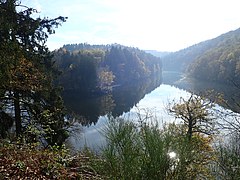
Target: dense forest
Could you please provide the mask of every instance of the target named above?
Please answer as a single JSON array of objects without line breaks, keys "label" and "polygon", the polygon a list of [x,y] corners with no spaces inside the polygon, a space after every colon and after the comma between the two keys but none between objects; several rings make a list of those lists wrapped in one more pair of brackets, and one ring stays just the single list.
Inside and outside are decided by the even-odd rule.
[{"label": "dense forest", "polygon": [[163,58],[163,68],[166,70],[171,70],[185,72],[189,73],[190,76],[199,79],[210,81],[215,81],[219,82],[226,83],[232,82],[239,83],[240,75],[240,29],[229,32],[210,40],[208,40],[171,54]]},{"label": "dense forest", "polygon": [[157,57],[163,58],[164,57],[170,54],[170,52],[164,51],[150,50],[145,50],[145,52],[149,53]]},{"label": "dense forest", "polygon": [[128,84],[137,81],[143,80],[149,77],[154,76],[161,76],[161,71],[162,67],[160,58],[154,56],[136,48],[132,48],[119,45],[100,45],[78,44],[74,44],[72,45],[65,45],[58,50],[54,52],[54,60],[58,68],[62,71],[62,75],[60,76],[59,83],[63,86],[65,90],[79,90],[85,92],[105,92],[110,90],[115,85],[119,85]]},{"label": "dense forest", "polygon": [[212,48],[205,52],[200,56],[195,59],[190,65],[188,69],[190,75],[196,78],[209,81],[216,81],[226,83],[231,83],[233,82],[239,84],[240,82],[240,29],[230,32],[218,38],[218,44]]}]

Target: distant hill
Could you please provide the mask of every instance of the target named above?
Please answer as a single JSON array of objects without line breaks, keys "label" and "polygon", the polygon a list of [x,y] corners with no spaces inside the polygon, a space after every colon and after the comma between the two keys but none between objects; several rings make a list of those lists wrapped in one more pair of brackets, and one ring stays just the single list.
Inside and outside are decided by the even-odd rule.
[{"label": "distant hill", "polygon": [[69,44],[63,45],[63,47],[61,48],[65,49],[70,52],[78,51],[83,50],[91,50],[98,49],[105,50],[109,49],[113,46],[121,46],[117,44],[109,45],[91,45],[87,43],[80,43],[78,44]]},{"label": "distant hill", "polygon": [[153,55],[157,57],[163,58],[164,57],[170,54],[171,52],[160,51],[152,50],[144,50],[144,51]]},{"label": "distant hill", "polygon": [[183,72],[188,68],[189,64],[193,61],[199,56],[200,56],[205,52],[217,45],[217,42],[211,41],[212,40],[208,40],[191,46],[189,47],[176,52],[171,53],[168,55],[162,58],[163,64],[163,69],[166,70],[170,70]]},{"label": "distant hill", "polygon": [[226,83],[230,81],[235,81],[235,82],[240,80],[240,37],[240,29],[238,29],[221,35],[213,39],[202,42],[179,51],[170,54],[162,58],[164,70],[170,70],[184,72],[188,72],[192,76],[196,78],[211,81],[217,81]]}]

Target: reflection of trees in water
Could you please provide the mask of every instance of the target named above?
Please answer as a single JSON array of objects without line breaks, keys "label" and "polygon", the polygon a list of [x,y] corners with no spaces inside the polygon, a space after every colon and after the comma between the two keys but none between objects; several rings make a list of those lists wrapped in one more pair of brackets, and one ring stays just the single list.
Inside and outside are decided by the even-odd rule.
[{"label": "reflection of trees in water", "polygon": [[235,86],[233,85],[229,85],[211,82],[206,82],[193,79],[189,82],[191,82],[191,88],[190,90],[197,94],[200,94],[208,91],[212,91],[212,92],[209,96],[210,99],[214,100],[221,94],[224,100],[225,101],[217,101],[218,104],[226,108],[230,109],[236,112],[240,112],[239,106],[238,102],[240,102],[240,93],[239,89]]},{"label": "reflection of trees in water", "polygon": [[88,125],[97,123],[99,116],[103,116],[110,113],[115,117],[120,116],[123,112],[127,112],[145,96],[145,94],[149,93],[161,84],[161,77],[158,77],[150,79],[150,78],[140,82],[136,82],[122,86],[115,87],[112,93],[96,97],[79,92],[75,91],[70,91],[64,92],[64,95],[63,95],[65,103],[70,112],[74,112],[71,114],[75,114],[75,119],[79,119],[83,125]]},{"label": "reflection of trees in water", "polygon": [[[176,86],[178,88],[193,92],[193,93],[198,94],[203,94],[207,92],[207,91],[211,91],[211,96],[208,97],[212,99],[219,95],[219,94],[223,95],[223,99],[226,101],[223,103],[219,103],[220,105],[224,107],[232,110],[236,112],[240,112],[239,104],[240,100],[240,92],[239,90],[240,88],[232,84],[228,85],[214,82],[210,82],[197,80],[193,78],[181,78],[185,75],[180,75],[176,73],[172,72],[168,72],[163,73],[163,79],[164,83]],[[169,82],[165,81],[169,79]]]},{"label": "reflection of trees in water", "polygon": [[115,106],[114,101],[111,94],[104,95],[99,97],[93,97],[91,96],[78,91],[68,91],[63,93],[65,94],[63,95],[66,107],[67,107],[69,116],[70,116],[70,119],[74,119],[74,121],[76,121],[84,125],[88,125],[95,124],[100,116],[109,113],[114,107]]},{"label": "reflection of trees in water", "polygon": [[121,86],[115,90],[113,92],[113,97],[115,101],[116,105],[112,112],[112,115],[115,117],[120,116],[123,112],[127,112],[141,100],[144,96],[152,91],[156,88],[161,84],[161,78],[155,78],[151,79],[149,78],[144,81],[140,82],[138,82],[126,85],[127,86]]}]

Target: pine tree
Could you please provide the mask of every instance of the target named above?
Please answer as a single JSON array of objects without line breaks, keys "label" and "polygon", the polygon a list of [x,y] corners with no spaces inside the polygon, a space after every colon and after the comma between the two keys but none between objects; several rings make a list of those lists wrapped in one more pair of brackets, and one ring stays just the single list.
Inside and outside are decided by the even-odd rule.
[{"label": "pine tree", "polygon": [[11,107],[13,107],[15,124],[16,124],[16,134],[18,137],[24,134],[31,134],[31,137],[39,139],[46,138],[50,144],[60,141],[57,137],[61,137],[59,133],[63,133],[64,122],[63,105],[62,100],[59,95],[58,90],[53,84],[57,71],[54,67],[51,53],[46,46],[46,42],[49,35],[55,32],[54,29],[67,19],[61,16],[54,19],[42,18],[33,19],[32,15],[37,12],[35,9],[26,7],[17,0],[0,0],[0,78],[1,109],[7,111]]}]

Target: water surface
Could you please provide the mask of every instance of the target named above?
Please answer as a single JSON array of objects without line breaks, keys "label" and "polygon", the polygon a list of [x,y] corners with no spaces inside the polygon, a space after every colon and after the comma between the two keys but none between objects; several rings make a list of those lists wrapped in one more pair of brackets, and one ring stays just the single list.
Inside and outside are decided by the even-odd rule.
[{"label": "water surface", "polygon": [[[225,99],[232,103],[232,109],[235,111],[239,111],[239,106],[235,107],[233,102],[230,101],[239,96],[239,90],[234,87],[230,87],[227,85],[197,81],[193,79],[187,78],[182,74],[175,72],[163,72],[163,79],[159,78],[155,78],[136,83],[133,83],[126,86],[119,86],[114,89],[113,92],[99,97],[84,95],[78,92],[65,93],[65,101],[68,108],[76,115],[77,119],[76,123],[70,130],[71,134],[67,141],[73,150],[79,150],[86,146],[96,150],[98,150],[104,145],[105,141],[103,137],[102,132],[106,125],[107,119],[107,114],[110,114],[114,117],[122,117],[129,120],[135,121],[139,120],[138,116],[140,113],[143,118],[148,112],[157,120],[159,124],[177,121],[172,115],[168,114],[166,109],[169,103],[173,101],[178,101],[181,97],[185,98],[189,97],[191,91],[192,92],[197,94],[209,90],[214,90],[219,93],[223,93]],[[82,126],[77,122],[81,122]]]}]

